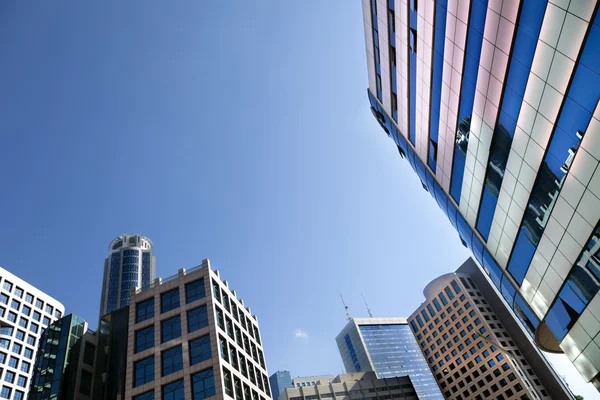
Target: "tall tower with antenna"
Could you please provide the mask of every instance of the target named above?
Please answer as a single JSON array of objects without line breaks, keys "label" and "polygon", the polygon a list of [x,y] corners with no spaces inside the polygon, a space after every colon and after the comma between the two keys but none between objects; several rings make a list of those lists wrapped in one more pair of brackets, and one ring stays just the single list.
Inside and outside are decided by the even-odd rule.
[{"label": "tall tower with antenna", "polygon": [[361,296],[363,300],[365,305],[370,318],[373,318],[372,312],[371,311],[363,294],[361,292]]}]

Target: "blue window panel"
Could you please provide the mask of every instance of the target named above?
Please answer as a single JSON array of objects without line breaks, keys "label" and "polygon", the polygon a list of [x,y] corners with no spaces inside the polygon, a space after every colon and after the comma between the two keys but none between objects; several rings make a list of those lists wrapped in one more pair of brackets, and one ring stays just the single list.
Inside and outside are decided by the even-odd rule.
[{"label": "blue window panel", "polygon": [[530,307],[527,304],[519,293],[517,292],[514,299],[514,310],[516,315],[526,328],[531,337],[533,338],[535,334],[535,331],[539,325],[539,321],[537,317]]},{"label": "blue window panel", "polygon": [[[537,43],[538,36],[533,34],[528,31],[524,29],[518,29],[514,47],[513,48],[512,57],[522,63],[521,66],[525,69],[524,65],[531,66]],[[526,81],[528,77],[528,73],[523,77],[519,77],[516,82],[522,82],[523,78]]]},{"label": "blue window panel", "polygon": [[484,260],[483,267],[488,273],[492,281],[499,290],[501,286],[501,280],[503,275],[502,271],[487,249],[484,249],[483,254],[483,262]]},{"label": "blue window panel", "polygon": [[472,252],[475,258],[479,263],[481,265],[483,265],[483,251],[484,247],[483,243],[479,240],[475,234],[472,237]]},{"label": "blue window panel", "polygon": [[409,94],[410,98],[409,109],[409,136],[410,142],[414,145],[416,145],[416,54],[411,52],[409,56],[409,64],[410,68],[409,75]]},{"label": "blue window panel", "polygon": [[[598,100],[597,96],[599,88],[589,88],[585,82],[581,82],[581,86],[578,87],[572,86],[573,92],[569,91],[569,95],[565,100],[558,120],[557,125],[567,133],[573,135],[578,131],[583,131],[587,125],[587,123],[590,119],[591,113],[574,101],[573,98],[579,99],[587,92],[596,89],[596,101]],[[579,65],[577,73],[573,81],[575,83],[578,79],[579,71],[586,68]]]},{"label": "blue window panel", "polygon": [[514,138],[514,133],[516,125],[522,104],[523,100],[523,96],[519,94],[514,90],[510,87],[505,87],[502,111],[504,115],[499,116],[499,123],[503,125],[507,130],[510,136]]},{"label": "blue window panel", "polygon": [[484,239],[488,239],[498,198],[496,195],[492,194],[491,190],[486,186],[484,186],[479,214],[476,226],[478,231]]},{"label": "blue window panel", "polygon": [[473,235],[472,229],[470,227],[466,221],[460,213],[459,211],[457,214],[457,222],[459,235],[466,244],[469,249],[471,249],[471,239]]},{"label": "blue window panel", "polygon": [[451,182],[450,193],[452,197],[456,202],[460,204],[460,195],[462,188],[462,184],[464,176],[464,171],[466,160],[466,153],[463,153],[459,146],[455,146],[454,157],[452,172]]},{"label": "blue window panel", "polygon": [[538,37],[540,32],[543,19],[547,3],[547,0],[525,0],[522,5],[521,10],[521,14],[519,20],[519,27],[521,27],[528,30],[533,36]]},{"label": "blue window panel", "polygon": [[448,217],[450,221],[450,222],[455,229],[457,229],[457,211],[453,204],[452,205],[451,201],[448,201]]},{"label": "blue window panel", "polygon": [[[584,65],[598,74],[600,74],[600,46],[586,46],[580,60],[580,64]],[[597,25],[592,25],[592,27],[587,40],[593,43],[600,43],[600,27]]]},{"label": "blue window panel", "polygon": [[488,1],[476,0],[472,1],[470,15],[471,13],[470,22],[470,27],[472,27],[478,32],[482,34],[484,33],[485,22],[486,18]]},{"label": "blue window panel", "polygon": [[516,293],[516,289],[514,288],[512,284],[507,277],[503,275],[502,279],[501,280],[501,292],[503,296],[507,302],[510,306],[512,309],[513,305],[514,297]]},{"label": "blue window panel", "polygon": [[524,227],[520,229],[520,230],[516,240],[512,256],[508,264],[507,269],[510,274],[517,283],[521,285],[529,267],[537,246],[532,243],[532,238],[530,232]]}]

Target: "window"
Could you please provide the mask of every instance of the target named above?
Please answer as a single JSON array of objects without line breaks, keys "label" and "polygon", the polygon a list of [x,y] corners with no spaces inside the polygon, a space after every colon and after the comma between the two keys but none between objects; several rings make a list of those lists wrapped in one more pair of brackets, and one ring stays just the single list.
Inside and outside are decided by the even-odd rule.
[{"label": "window", "polygon": [[19,301],[13,299],[11,302],[11,308],[12,308],[18,311],[20,309],[20,305],[21,305]]},{"label": "window", "polygon": [[190,303],[197,300],[205,297],[205,292],[204,281],[205,280],[202,279],[189,283],[185,285],[186,297],[186,304]]},{"label": "window", "polygon": [[28,322],[26,318],[21,317],[19,320],[19,326],[25,328],[27,328],[27,324]]},{"label": "window", "polygon": [[17,343],[13,343],[12,351],[15,353],[20,355],[22,351],[22,345],[21,345]]},{"label": "window", "polygon": [[179,289],[175,289],[168,292],[161,294],[161,314],[177,308],[180,306],[179,295]]},{"label": "window", "polygon": [[164,343],[170,340],[177,338],[181,336],[181,324],[180,317],[179,315],[166,320],[162,321],[161,326],[161,343]]},{"label": "window", "polygon": [[230,362],[232,366],[236,369],[239,369],[238,359],[237,354],[237,352],[235,348],[236,347],[231,344],[229,345],[230,357]]},{"label": "window", "polygon": [[145,359],[139,361],[134,364],[134,383],[133,387],[136,387],[146,383],[151,382],[154,378],[154,355]]},{"label": "window", "polygon": [[[195,374],[191,375],[192,387],[192,400],[202,400],[209,397],[216,395],[215,387],[213,369],[209,367],[209,369],[201,371]],[[248,398],[245,400],[249,400]]]},{"label": "window", "polygon": [[0,293],[0,302],[4,304],[8,304],[8,298],[9,300],[8,296],[2,293],[1,295]]},{"label": "window", "polygon": [[409,41],[410,50],[412,53],[416,53],[417,51],[417,31],[414,29],[410,28],[410,32]]},{"label": "window", "polygon": [[153,390],[133,397],[133,400],[153,400],[155,399],[154,395],[154,391]]},{"label": "window", "polygon": [[15,396],[14,394],[13,400],[24,400],[25,395],[24,392],[18,391],[19,390],[15,391]]},{"label": "window", "polygon": [[25,301],[30,304],[33,304],[34,296],[29,293],[27,293],[25,297]]},{"label": "window", "polygon": [[47,317],[43,317],[43,323],[46,327],[47,326],[50,324],[50,319]]},{"label": "window", "polygon": [[92,380],[92,375],[88,372],[82,369],[81,376],[79,389],[79,393],[85,395],[89,396],[91,394]]},{"label": "window", "polygon": [[24,305],[22,309],[22,313],[26,315],[26,316],[30,316],[31,311],[31,307]]},{"label": "window", "polygon": [[8,387],[5,386],[4,385],[0,391],[0,398],[2,398],[9,399],[11,395],[12,389]]},{"label": "window", "polygon": [[33,323],[31,323],[29,329],[30,331],[34,333],[38,333],[39,326],[37,324]]},{"label": "window", "polygon": [[242,387],[242,385],[240,379],[234,376],[234,385],[235,399],[238,400],[243,400]]},{"label": "window", "polygon": [[62,316],[62,315],[61,311],[57,310],[56,309],[54,314],[56,319],[60,319]]},{"label": "window", "polygon": [[27,340],[27,344],[30,345],[35,346],[36,342],[36,338],[34,336],[28,335]]},{"label": "window", "polygon": [[91,343],[89,342],[85,342],[84,351],[83,362],[91,366],[95,365],[94,364],[94,359],[96,347]]},{"label": "window", "polygon": [[213,290],[213,297],[219,302],[221,302],[221,297],[220,290],[219,286],[217,282],[213,280],[212,282]]},{"label": "window", "polygon": [[219,336],[219,345],[221,356],[222,359],[228,362],[229,362],[228,357],[228,349],[226,339],[222,338],[224,337]]},{"label": "window", "polygon": [[208,320],[207,309],[206,304],[202,306],[191,310],[187,313],[188,323],[188,333],[190,333],[205,327],[208,326]]},{"label": "window", "polygon": [[5,280],[3,283],[3,289],[8,290],[6,291],[11,292],[13,286],[11,282]]},{"label": "window", "polygon": [[14,295],[19,298],[22,298],[23,294],[23,289],[18,287],[16,287],[15,290]]},{"label": "window", "polygon": [[218,327],[222,330],[225,330],[225,327],[223,313],[218,307],[216,307],[216,311],[217,323]]},{"label": "window", "polygon": [[137,353],[153,347],[154,345],[154,326],[149,326],[149,327],[136,331],[135,338],[135,352]]},{"label": "window", "polygon": [[233,325],[232,320],[228,317],[226,317],[226,329],[227,333],[230,338],[234,339]]},{"label": "window", "polygon": [[52,315],[53,311],[53,307],[51,305],[47,304],[45,310],[45,312],[51,315]]},{"label": "window", "polygon": [[224,368],[223,369],[224,380],[225,392],[229,397],[234,397],[233,389],[233,385],[231,373],[230,371]]},{"label": "window", "polygon": [[236,342],[239,346],[243,348],[243,344],[241,331],[239,327],[235,326],[235,336]]},{"label": "window", "polygon": [[165,400],[179,400],[184,399],[184,379],[179,380],[175,381],[163,386],[162,390],[163,394],[162,399]]},{"label": "window", "polygon": [[181,345],[176,347],[166,350],[162,352],[162,376],[166,376],[170,374],[178,371],[183,368],[183,362],[182,349]]},{"label": "window", "polygon": [[16,369],[18,365],[18,359],[15,357],[11,356],[8,363],[8,366]]},{"label": "window", "polygon": [[8,313],[8,317],[7,319],[11,322],[16,322],[17,316],[15,313],[11,312]]},{"label": "window", "polygon": [[40,321],[41,317],[41,313],[37,312],[39,311],[34,311],[33,313],[33,317],[36,321]]},{"label": "window", "polygon": [[21,364],[20,370],[23,372],[28,373],[29,373],[30,368],[30,364],[24,361]]},{"label": "window", "polygon": [[5,375],[4,380],[9,383],[13,383],[14,381],[15,375],[16,374],[10,371],[6,371]]},{"label": "window", "polygon": [[225,309],[229,312],[231,312],[230,306],[229,297],[226,293],[225,290],[222,290],[222,302],[224,306]]},{"label": "window", "polygon": [[138,323],[154,317],[154,298],[151,298],[143,302],[136,304],[136,323]]},{"label": "window", "polygon": [[206,335],[190,341],[189,342],[190,365],[193,365],[209,359],[212,357],[210,343],[210,339],[209,335]]},{"label": "window", "polygon": [[36,299],[36,305],[35,303],[36,308],[40,309],[40,311],[43,307],[44,303],[40,299]]}]

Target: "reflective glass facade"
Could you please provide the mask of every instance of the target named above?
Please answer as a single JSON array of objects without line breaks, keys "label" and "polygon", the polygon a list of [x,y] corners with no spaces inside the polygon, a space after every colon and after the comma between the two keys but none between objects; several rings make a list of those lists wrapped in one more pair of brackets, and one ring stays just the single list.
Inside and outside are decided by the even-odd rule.
[{"label": "reflective glass facade", "polygon": [[156,277],[156,271],[155,258],[152,254],[152,244],[149,239],[138,235],[124,235],[112,241],[108,248],[110,253],[105,262],[105,269],[102,293],[100,316],[104,315],[129,304],[131,289],[138,288],[147,288]]},{"label": "reflective glass facade", "polygon": [[[369,99],[372,112],[387,135],[394,141],[400,155],[408,160],[424,187],[432,196],[458,231],[462,244],[472,250],[475,258],[540,347],[548,351],[565,352],[584,377],[600,386],[600,361],[596,360],[600,333],[600,271],[595,260],[600,221],[600,64],[600,19],[597,2],[563,2],[551,0],[526,0],[506,3],[501,7],[489,0],[472,0],[449,4],[447,0],[435,0],[431,6],[413,2],[400,4],[362,0],[368,60]],[[380,32],[397,35],[389,59],[395,59],[394,71],[404,71],[393,79],[388,60],[375,58],[373,48],[379,54],[391,39],[383,40]],[[390,20],[380,16],[391,11],[396,15],[393,29],[389,28]],[[399,99],[408,99],[408,106],[398,108],[394,95]],[[413,100],[416,96],[417,123],[413,123]],[[418,16],[418,30],[414,15]]]},{"label": "reflective glass facade", "polygon": [[291,376],[289,371],[278,371],[269,377],[269,382],[270,382],[273,400],[278,400],[280,394],[287,388],[292,388],[292,383]]},{"label": "reflective glass facade", "polygon": [[408,324],[396,325],[361,325],[360,330],[378,378],[388,378],[409,375],[419,399],[443,399],[442,395],[413,334]]}]

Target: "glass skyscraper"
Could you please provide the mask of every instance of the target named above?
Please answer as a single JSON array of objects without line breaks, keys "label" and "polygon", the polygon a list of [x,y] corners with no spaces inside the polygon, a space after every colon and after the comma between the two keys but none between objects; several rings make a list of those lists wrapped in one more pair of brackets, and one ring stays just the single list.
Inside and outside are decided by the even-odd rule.
[{"label": "glass skyscraper", "polygon": [[269,381],[271,388],[273,400],[278,400],[280,394],[287,388],[292,388],[292,383],[291,376],[289,371],[278,371],[269,377]]},{"label": "glass skyscraper", "polygon": [[600,52],[600,18],[597,1],[524,0],[505,1],[481,0],[376,1],[362,0],[369,86],[368,97],[373,115],[418,176],[424,190],[428,191],[455,227],[464,246],[468,247],[540,348],[550,352],[564,352],[586,380],[600,386],[600,271],[598,267],[600,227]]},{"label": "glass skyscraper", "polygon": [[113,240],[109,246],[109,255],[105,260],[100,312],[100,317],[117,309],[129,305],[130,292],[132,288],[148,288],[150,284],[156,277],[156,260],[152,254],[153,248],[152,242],[146,237],[138,235],[129,235],[125,234]]},{"label": "glass skyscraper", "polygon": [[353,318],[336,338],[337,343],[347,373],[356,372],[374,371],[379,379],[403,376],[409,376],[420,399],[440,399],[444,398],[411,330],[405,318]]}]

